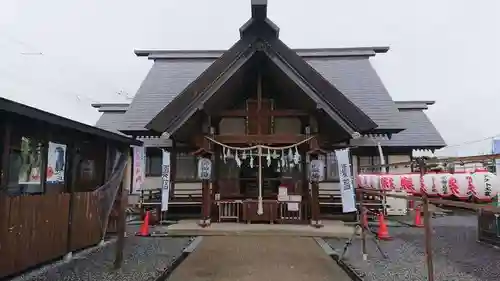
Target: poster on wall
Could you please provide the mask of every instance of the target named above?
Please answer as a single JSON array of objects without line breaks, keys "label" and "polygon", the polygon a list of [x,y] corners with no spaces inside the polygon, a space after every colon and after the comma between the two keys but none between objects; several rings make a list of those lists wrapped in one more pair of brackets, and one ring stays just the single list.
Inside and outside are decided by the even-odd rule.
[{"label": "poster on wall", "polygon": [[168,209],[169,198],[170,190],[170,153],[164,150],[163,149],[162,158],[162,196],[161,207],[161,211],[167,211]]},{"label": "poster on wall", "polygon": [[64,183],[65,179],[64,174],[65,176],[66,149],[66,145],[57,143],[49,142],[48,148],[47,169],[47,176],[46,183]]},{"label": "poster on wall", "polygon": [[137,146],[132,146],[133,150],[133,176],[132,189],[132,193],[138,193],[145,179],[145,157],[146,159],[145,151],[145,147]]},{"label": "poster on wall", "polygon": [[41,145],[37,142],[35,142],[29,138],[22,137],[21,142],[21,149],[20,154],[18,159],[19,163],[18,183],[22,185],[39,185],[41,181],[41,174],[40,170],[41,164]]},{"label": "poster on wall", "polygon": [[344,213],[355,212],[356,208],[355,195],[353,183],[351,175],[349,149],[343,149],[337,150],[335,152],[338,164],[340,183],[341,193],[342,207]]}]

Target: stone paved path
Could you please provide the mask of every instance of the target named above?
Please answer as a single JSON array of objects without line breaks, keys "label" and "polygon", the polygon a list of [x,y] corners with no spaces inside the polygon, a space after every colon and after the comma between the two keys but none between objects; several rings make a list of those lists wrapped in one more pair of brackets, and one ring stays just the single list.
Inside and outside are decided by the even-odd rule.
[{"label": "stone paved path", "polygon": [[292,281],[321,281],[325,280],[346,281],[351,280],[346,274],[317,244],[312,238],[287,237],[223,236],[204,237],[200,244],[172,274],[168,280],[173,281],[207,281],[211,280],[224,281],[277,281],[281,280]]}]

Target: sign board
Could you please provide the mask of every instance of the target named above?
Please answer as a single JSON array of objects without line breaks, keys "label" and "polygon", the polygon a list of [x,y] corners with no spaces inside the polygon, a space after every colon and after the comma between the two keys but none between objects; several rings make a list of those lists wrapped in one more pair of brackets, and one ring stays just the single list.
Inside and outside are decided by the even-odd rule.
[{"label": "sign board", "polygon": [[355,212],[356,208],[355,195],[353,183],[351,175],[351,166],[350,162],[349,149],[344,149],[340,150],[336,150],[335,152],[338,165],[340,181],[341,193],[342,205],[344,213]]},{"label": "sign board", "polygon": [[168,209],[169,198],[170,192],[170,153],[165,150],[163,150],[162,155],[162,200],[161,211],[167,211]]},{"label": "sign board", "polygon": [[309,174],[310,172],[309,178],[311,182],[319,182],[324,180],[324,176],[325,170],[324,161],[318,160],[311,160],[310,165]]},{"label": "sign board", "polygon": [[206,158],[201,158],[198,162],[198,178],[202,180],[207,180],[211,179],[211,172],[212,164],[210,159]]}]

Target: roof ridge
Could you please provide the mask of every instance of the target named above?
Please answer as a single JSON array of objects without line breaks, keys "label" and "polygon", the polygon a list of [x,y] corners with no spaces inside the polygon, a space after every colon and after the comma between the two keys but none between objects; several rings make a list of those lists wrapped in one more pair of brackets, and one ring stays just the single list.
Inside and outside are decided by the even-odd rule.
[{"label": "roof ridge", "polygon": [[[389,51],[390,47],[386,46],[374,46],[372,47],[348,47],[326,48],[296,48],[291,50],[295,51],[300,57],[331,57],[354,56],[374,56],[379,53],[385,53]],[[142,50],[138,49],[133,52],[138,56],[146,56],[150,59],[218,59],[226,50],[207,49],[193,50],[184,50],[176,49],[178,50],[160,49],[144,49]]]}]

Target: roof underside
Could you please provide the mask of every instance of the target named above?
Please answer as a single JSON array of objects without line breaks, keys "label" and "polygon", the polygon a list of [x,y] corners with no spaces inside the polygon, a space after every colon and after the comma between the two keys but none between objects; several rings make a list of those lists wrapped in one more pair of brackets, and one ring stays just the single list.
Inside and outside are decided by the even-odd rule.
[{"label": "roof underside", "polygon": [[[433,102],[423,101],[396,101],[399,108],[401,121],[407,129],[398,133],[392,135],[392,139],[371,139],[364,137],[357,140],[351,140],[351,144],[356,146],[369,147],[376,146],[379,141],[383,147],[395,147],[424,148],[440,148],[446,146],[445,142],[437,130],[423,110],[424,108],[415,106],[416,105],[433,104]],[[116,131],[123,117],[123,113],[109,112],[104,112],[97,123],[97,127],[112,131]],[[408,103],[415,105],[411,110],[407,108]]]},{"label": "roof underside", "polygon": [[404,147],[437,149],[446,146],[446,144],[442,137],[426,114],[420,109],[407,109],[405,107],[400,109],[400,116],[402,123],[406,126],[405,130],[396,134],[393,134],[391,139],[373,139],[365,137],[355,140],[351,140],[351,144],[355,146],[375,146],[379,141],[381,145],[387,147]]},{"label": "roof underside", "polygon": [[87,134],[105,139],[125,144],[130,144],[141,145],[141,142],[119,134],[113,133],[103,129],[98,126],[96,127],[85,124],[66,118],[35,108],[0,97],[0,112],[3,111],[12,114],[23,116],[44,122],[53,125]]}]

